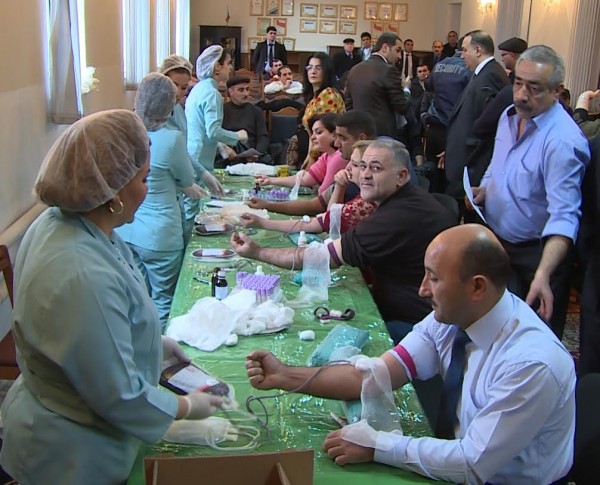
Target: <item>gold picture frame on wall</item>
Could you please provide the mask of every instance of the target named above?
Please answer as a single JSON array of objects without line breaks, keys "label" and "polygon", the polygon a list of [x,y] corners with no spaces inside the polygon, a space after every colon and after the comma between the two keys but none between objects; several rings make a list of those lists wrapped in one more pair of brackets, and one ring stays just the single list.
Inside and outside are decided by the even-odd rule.
[{"label": "gold picture frame on wall", "polygon": [[406,3],[401,3],[399,4],[394,4],[393,16],[393,20],[397,22],[404,22],[408,21],[408,4]]},{"label": "gold picture frame on wall", "polygon": [[375,2],[365,2],[364,7],[364,19],[367,20],[373,20],[377,19],[378,4]]},{"label": "gold picture frame on wall", "polygon": [[379,3],[378,6],[378,11],[377,18],[380,20],[385,20],[389,21],[392,20],[393,14],[393,7],[391,3]]},{"label": "gold picture frame on wall", "polygon": [[321,4],[320,7],[320,17],[323,18],[328,18],[337,19],[338,17],[338,5],[332,4]]},{"label": "gold picture frame on wall", "polygon": [[371,28],[370,30],[372,37],[378,37],[385,32],[384,22],[378,21],[372,21],[371,24]]},{"label": "gold picture frame on wall", "polygon": [[303,17],[317,18],[319,13],[318,4],[312,3],[302,3],[300,7],[300,16]]},{"label": "gold picture frame on wall", "polygon": [[339,22],[339,26],[338,30],[339,34],[354,35],[356,35],[357,29],[357,22],[354,20],[340,20]]},{"label": "gold picture frame on wall", "polygon": [[282,39],[282,42],[288,52],[293,51],[295,50],[295,46],[296,40],[295,38],[286,37]]},{"label": "gold picture frame on wall", "polygon": [[263,16],[264,14],[264,0],[250,0],[250,16]]},{"label": "gold picture frame on wall", "polygon": [[268,16],[273,16],[275,17],[280,15],[281,6],[280,5],[280,0],[266,0],[266,8],[265,15]]},{"label": "gold picture frame on wall", "polygon": [[294,0],[282,0],[281,15],[286,16],[293,16],[294,14]]},{"label": "gold picture frame on wall", "polygon": [[317,19],[309,18],[301,18],[300,21],[299,31],[303,33],[317,33],[318,31],[318,21]]},{"label": "gold picture frame on wall", "polygon": [[386,21],[388,22],[384,22],[384,31],[395,33],[397,35],[399,35],[400,30],[398,22],[392,22]]},{"label": "gold picture frame on wall", "polygon": [[270,26],[272,25],[273,18],[263,17],[262,17],[257,19],[257,35],[266,35],[266,29]]},{"label": "gold picture frame on wall", "polygon": [[261,37],[255,36],[251,36],[253,37],[248,37],[248,51],[257,49],[256,48],[257,44],[263,40]]},{"label": "gold picture frame on wall", "polygon": [[333,20],[329,20],[321,19],[319,21],[319,33],[322,34],[337,34],[337,21]]},{"label": "gold picture frame on wall", "polygon": [[341,19],[356,20],[357,18],[357,6],[355,5],[340,5],[340,11],[339,18]]},{"label": "gold picture frame on wall", "polygon": [[273,26],[274,25],[277,31],[277,35],[282,37],[287,35],[287,18],[277,18],[272,20],[274,20]]}]

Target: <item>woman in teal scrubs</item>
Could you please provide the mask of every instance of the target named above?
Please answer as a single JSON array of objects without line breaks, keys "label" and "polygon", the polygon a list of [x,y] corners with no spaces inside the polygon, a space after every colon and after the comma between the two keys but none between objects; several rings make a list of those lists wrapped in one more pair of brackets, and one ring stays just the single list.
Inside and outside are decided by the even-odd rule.
[{"label": "woman in teal scrubs", "polygon": [[21,484],[113,484],[126,482],[141,442],[157,442],[175,419],[201,419],[213,413],[222,402],[220,398],[197,392],[180,397],[157,387],[161,366],[188,359],[173,339],[162,338],[157,313],[128,247],[116,233],[115,228],[131,221],[146,195],[146,180],[149,170],[149,142],[145,126],[137,115],[128,110],[112,110],[91,115],[71,125],[57,140],[44,160],[34,188],[42,201],[50,206],[29,228],[22,241],[15,262],[15,302],[12,327],[21,375],[10,389],[2,407],[3,440],[0,463],[9,474]]},{"label": "woman in teal scrubs", "polygon": [[176,86],[168,77],[159,73],[151,73],[144,77],[139,85],[134,104],[136,113],[141,117],[147,129],[150,142],[150,173],[148,179],[148,192],[146,198],[138,210],[132,223],[123,225],[117,229],[118,234],[130,246],[137,264],[146,281],[151,297],[157,308],[162,327],[166,326],[177,281],[183,259],[184,241],[181,210],[177,198],[178,188],[188,196],[195,199],[207,194],[194,183],[194,171],[187,153],[184,135],[179,131],[169,129],[165,126],[176,104]]}]

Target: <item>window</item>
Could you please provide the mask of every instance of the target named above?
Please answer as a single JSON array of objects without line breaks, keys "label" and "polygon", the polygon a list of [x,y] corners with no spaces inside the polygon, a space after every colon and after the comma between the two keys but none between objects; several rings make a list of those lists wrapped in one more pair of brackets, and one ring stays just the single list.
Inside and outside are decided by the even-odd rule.
[{"label": "window", "polygon": [[155,62],[158,67],[163,59],[171,54],[171,29],[170,0],[156,0],[156,57]]},{"label": "window", "polygon": [[175,0],[175,15],[176,19],[175,28],[175,40],[176,38],[175,52],[179,55],[189,60],[190,48],[190,0]]},{"label": "window", "polygon": [[127,88],[135,88],[140,81],[150,70],[150,13],[149,0],[122,0],[123,20],[123,53],[124,73],[125,83]]}]

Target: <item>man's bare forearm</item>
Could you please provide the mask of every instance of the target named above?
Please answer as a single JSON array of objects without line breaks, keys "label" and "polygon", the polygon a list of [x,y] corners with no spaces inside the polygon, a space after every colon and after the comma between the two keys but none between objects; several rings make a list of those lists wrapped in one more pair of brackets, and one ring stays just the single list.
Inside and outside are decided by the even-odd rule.
[{"label": "man's bare forearm", "polygon": [[286,367],[282,382],[281,388],[288,391],[298,390],[297,392],[325,398],[344,400],[348,400],[359,399],[362,385],[362,373],[350,364],[336,365],[327,366],[320,371],[318,370],[322,368],[299,367]]},{"label": "man's bare forearm", "polygon": [[318,197],[307,200],[297,200],[282,202],[271,202],[265,207],[268,211],[289,215],[305,215],[314,216],[322,212],[323,212],[326,208]]},{"label": "man's bare forearm", "polygon": [[536,271],[536,273],[540,273],[544,275],[549,279],[559,265],[565,258],[571,245],[571,239],[563,236],[554,235],[549,237],[545,244],[540,262]]}]

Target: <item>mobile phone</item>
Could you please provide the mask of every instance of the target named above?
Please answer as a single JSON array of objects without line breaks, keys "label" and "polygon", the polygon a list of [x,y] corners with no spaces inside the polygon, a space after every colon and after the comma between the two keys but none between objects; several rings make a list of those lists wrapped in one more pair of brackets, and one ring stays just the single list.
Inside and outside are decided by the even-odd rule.
[{"label": "mobile phone", "polygon": [[177,394],[182,395],[188,394],[195,391],[200,391],[209,393],[215,395],[227,397],[230,390],[227,384],[217,379],[206,371],[193,363],[180,363],[165,369],[161,374],[159,383],[164,387],[171,390]]}]

